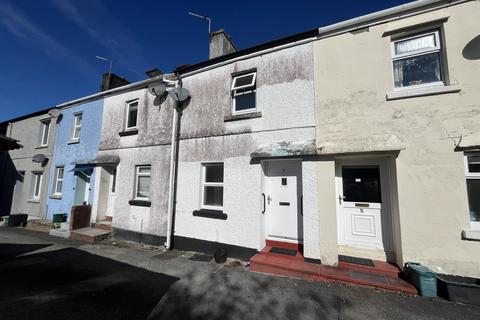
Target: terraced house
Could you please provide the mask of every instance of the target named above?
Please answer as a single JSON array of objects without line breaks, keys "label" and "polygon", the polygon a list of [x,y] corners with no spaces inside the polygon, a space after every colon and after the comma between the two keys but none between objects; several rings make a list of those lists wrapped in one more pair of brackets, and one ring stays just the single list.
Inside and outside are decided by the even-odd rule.
[{"label": "terraced house", "polygon": [[480,72],[480,26],[476,21],[480,8],[479,1],[419,1],[319,29],[319,39],[314,43],[316,120],[317,129],[316,142],[319,158],[317,164],[319,192],[320,242],[322,262],[335,263],[339,254],[391,261],[401,266],[405,261],[418,261],[440,272],[480,276],[480,204],[479,174],[480,122],[480,99],[478,87]]},{"label": "terraced house", "polygon": [[[32,189],[26,196],[21,187],[15,187],[12,213],[21,211],[37,217],[50,217],[56,213],[69,213],[71,207],[85,203],[91,205],[90,223],[94,226],[109,220],[116,237],[174,248],[212,253],[226,250],[229,256],[251,259],[252,270],[290,274],[319,269],[319,265],[340,265],[352,257],[365,259],[373,264],[401,267],[407,261],[419,262],[441,272],[480,276],[480,187],[480,123],[478,82],[480,73],[480,26],[474,23],[480,9],[479,1],[422,0],[237,51],[231,38],[222,30],[210,34],[210,58],[204,62],[178,67],[169,75],[153,69],[149,74],[150,78],[56,106],[60,113],[51,119],[44,112],[10,121],[10,137],[23,141],[35,140],[16,132],[40,137],[37,144],[10,153],[9,165],[14,173],[10,185],[21,185],[21,172],[26,171]],[[48,147],[43,152],[50,160],[44,169],[25,166],[38,151],[37,147]],[[27,205],[34,195],[45,208],[36,210]],[[22,124],[36,129],[15,131]],[[46,132],[57,137],[48,141]],[[43,171],[44,180],[35,177]]]}]

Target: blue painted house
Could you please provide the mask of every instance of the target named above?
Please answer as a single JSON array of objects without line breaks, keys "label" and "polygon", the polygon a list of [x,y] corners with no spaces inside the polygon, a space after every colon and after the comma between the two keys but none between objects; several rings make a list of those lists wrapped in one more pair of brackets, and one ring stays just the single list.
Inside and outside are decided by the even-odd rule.
[{"label": "blue painted house", "polygon": [[57,121],[58,125],[51,170],[51,177],[48,188],[48,196],[46,209],[48,218],[52,218],[53,214],[62,213],[70,214],[71,207],[86,202],[92,205],[94,196],[95,176],[95,169],[94,163],[98,153],[102,123],[103,105],[103,98],[63,109],[61,115]]}]

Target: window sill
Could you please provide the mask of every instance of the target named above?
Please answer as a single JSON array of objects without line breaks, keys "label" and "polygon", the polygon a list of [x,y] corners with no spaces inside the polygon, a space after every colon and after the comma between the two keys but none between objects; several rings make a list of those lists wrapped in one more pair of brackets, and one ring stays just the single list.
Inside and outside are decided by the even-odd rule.
[{"label": "window sill", "polygon": [[201,210],[197,210],[193,211],[193,216],[203,217],[208,218],[223,220],[227,220],[227,214],[222,211],[217,210],[203,209],[199,209]]},{"label": "window sill", "polygon": [[135,206],[147,207],[151,207],[151,201],[143,200],[137,200],[133,199],[135,200],[130,200],[129,203],[130,205]]},{"label": "window sill", "polygon": [[128,130],[120,132],[119,131],[119,136],[127,136],[134,135],[138,134],[138,129],[130,129],[132,130]]},{"label": "window sill", "polygon": [[480,230],[463,230],[462,233],[462,239],[467,240],[469,240],[480,241]]},{"label": "window sill", "polygon": [[34,203],[36,204],[40,203],[40,200],[34,199],[30,199],[26,201],[29,203]]},{"label": "window sill", "polygon": [[262,112],[248,112],[250,113],[245,113],[237,114],[226,116],[224,118],[224,122],[236,121],[241,120],[251,119],[258,118],[262,117]]},{"label": "window sill", "polygon": [[69,145],[74,144],[79,144],[80,142],[80,140],[72,140],[68,142]]},{"label": "window sill", "polygon": [[51,200],[52,199],[56,199],[58,200],[62,199],[62,196],[60,195],[50,195]]},{"label": "window sill", "polygon": [[409,98],[440,94],[455,93],[461,91],[461,86],[457,85],[451,85],[447,86],[440,86],[408,89],[397,91],[391,92],[386,94],[386,100],[393,100]]}]

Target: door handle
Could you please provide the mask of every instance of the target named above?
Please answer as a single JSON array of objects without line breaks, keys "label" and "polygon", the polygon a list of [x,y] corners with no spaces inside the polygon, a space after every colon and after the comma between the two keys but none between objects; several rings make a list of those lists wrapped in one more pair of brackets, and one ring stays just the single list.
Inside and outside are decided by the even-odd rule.
[{"label": "door handle", "polygon": [[262,193],[263,203],[263,207],[262,214],[264,214],[266,210],[266,198],[264,193]]},{"label": "door handle", "polygon": [[345,196],[341,195],[338,196],[339,202],[339,204],[342,204],[342,200],[343,201],[347,198]]}]

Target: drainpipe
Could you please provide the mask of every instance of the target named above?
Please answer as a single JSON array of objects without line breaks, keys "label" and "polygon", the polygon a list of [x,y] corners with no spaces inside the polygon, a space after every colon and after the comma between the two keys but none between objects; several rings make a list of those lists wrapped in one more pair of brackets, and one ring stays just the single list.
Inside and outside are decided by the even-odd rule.
[{"label": "drainpipe", "polygon": [[[169,251],[172,247],[173,226],[174,204],[175,199],[174,196],[175,181],[176,159],[176,150],[178,130],[178,111],[182,103],[174,100],[174,106],[172,124],[171,150],[170,161],[169,184],[168,204],[167,213],[167,230],[165,248]],[[182,86],[181,80],[175,80],[175,88],[178,88]]]}]

